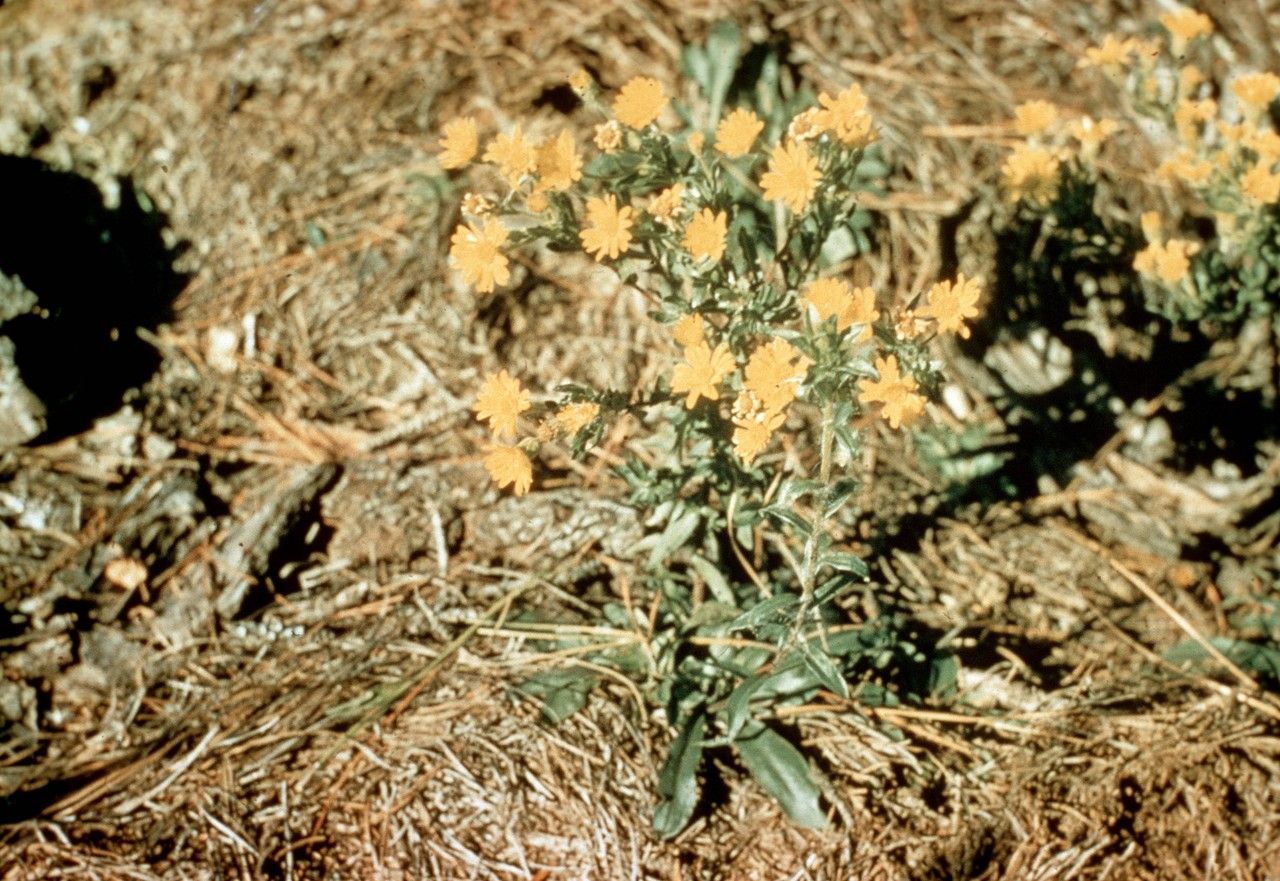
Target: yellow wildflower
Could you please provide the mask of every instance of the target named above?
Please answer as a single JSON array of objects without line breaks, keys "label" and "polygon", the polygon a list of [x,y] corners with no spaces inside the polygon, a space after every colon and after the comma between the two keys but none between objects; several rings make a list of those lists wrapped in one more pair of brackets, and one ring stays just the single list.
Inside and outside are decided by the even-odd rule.
[{"label": "yellow wildflower", "polygon": [[673,338],[681,346],[687,348],[705,342],[704,320],[699,313],[690,313],[678,320],[673,328]]},{"label": "yellow wildflower", "polygon": [[504,369],[497,374],[488,376],[485,380],[477,396],[473,409],[479,419],[488,421],[495,436],[516,436],[516,422],[519,414],[530,408],[528,393],[522,389],[519,380],[513,377]]},{"label": "yellow wildflower", "polygon": [[1186,277],[1190,269],[1189,257],[1197,252],[1198,247],[1196,243],[1180,239],[1172,239],[1165,243],[1153,242],[1135,256],[1133,266],[1136,271],[1149,277],[1154,276],[1167,283],[1177,283]]},{"label": "yellow wildflower", "polygon": [[842,327],[847,327],[853,325],[861,325],[862,329],[853,342],[859,343],[864,342],[872,336],[872,325],[880,317],[880,313],[875,306],[876,297],[873,288],[864,286],[853,289],[850,303],[842,313],[838,320]]},{"label": "yellow wildflower", "polygon": [[1154,242],[1158,241],[1162,238],[1163,222],[1159,213],[1155,211],[1146,211],[1141,214],[1140,219],[1140,224],[1145,239],[1149,242]]},{"label": "yellow wildflower", "polygon": [[687,137],[686,146],[690,153],[696,155],[701,153],[705,145],[705,136],[701,131],[695,130]]},{"label": "yellow wildflower", "polygon": [[683,183],[676,183],[662,191],[649,203],[648,212],[654,219],[665,223],[671,221],[681,213],[684,188]]},{"label": "yellow wildflower", "polygon": [[522,177],[535,169],[536,157],[533,147],[524,139],[521,127],[517,125],[510,134],[496,136],[487,149],[483,157],[485,161],[495,163],[504,177],[513,188],[518,186]]},{"label": "yellow wildflower", "polygon": [[792,141],[799,142],[811,140],[822,134],[823,129],[819,122],[821,111],[818,107],[811,107],[795,115],[789,124],[787,132],[787,139]]},{"label": "yellow wildflower", "polygon": [[1192,95],[1205,80],[1205,75],[1201,70],[1193,65],[1184,65],[1179,72],[1179,95],[1188,96]]},{"label": "yellow wildflower", "polygon": [[928,304],[919,311],[919,315],[937,320],[939,333],[956,332],[962,338],[968,338],[971,332],[964,322],[979,315],[976,305],[981,293],[982,287],[980,279],[967,279],[961,272],[953,283],[946,280],[935,283],[927,294]]},{"label": "yellow wildflower", "polygon": [[475,156],[479,147],[477,126],[474,118],[468,116],[452,120],[444,126],[444,136],[440,142],[442,150],[438,158],[442,167],[446,169],[456,169],[466,166]]},{"label": "yellow wildflower", "polygon": [[914,339],[920,336],[928,327],[927,321],[915,312],[909,309],[904,309],[899,315],[895,322],[895,334],[899,337],[905,339]]},{"label": "yellow wildflower", "polygon": [[744,388],[739,394],[732,408],[732,420],[735,427],[732,438],[735,451],[748,467],[760,453],[768,446],[774,432],[785,421],[785,416],[781,411],[769,411],[752,391]]},{"label": "yellow wildflower", "polygon": [[717,149],[726,156],[732,158],[740,157],[748,152],[764,127],[764,122],[753,112],[743,108],[735,110],[720,122],[716,130],[715,140]]},{"label": "yellow wildflower", "polygon": [[1244,144],[1258,155],[1259,159],[1270,164],[1280,161],[1280,133],[1268,128],[1269,129],[1255,130],[1244,138]]},{"label": "yellow wildflower", "polygon": [[663,87],[656,79],[649,77],[634,77],[623,86],[614,102],[613,109],[617,120],[630,128],[641,129],[656,120],[666,105],[666,96]]},{"label": "yellow wildflower", "polygon": [[1175,127],[1179,137],[1184,144],[1192,144],[1198,141],[1200,132],[1199,124],[1213,120],[1217,113],[1217,103],[1212,99],[1195,100],[1187,99],[1179,102],[1175,108],[1173,116]]},{"label": "yellow wildflower", "polygon": [[1010,200],[1014,202],[1025,200],[1036,205],[1047,206],[1057,194],[1060,160],[1054,151],[1020,143],[1006,159],[1001,169]]},{"label": "yellow wildflower", "polygon": [[674,393],[688,393],[685,403],[686,409],[692,409],[700,397],[718,400],[718,385],[735,367],[733,355],[725,344],[720,344],[713,352],[705,341],[685,348],[685,361],[673,368],[671,388]]},{"label": "yellow wildflower", "polygon": [[585,68],[579,67],[568,79],[568,83],[573,91],[581,97],[586,95],[592,86],[593,80],[590,74]]},{"label": "yellow wildflower", "polygon": [[810,360],[784,339],[775,339],[753,350],[744,369],[744,387],[753,393],[769,413],[781,412],[795,398],[811,364]]},{"label": "yellow wildflower", "polygon": [[616,120],[610,120],[595,127],[593,143],[606,154],[613,153],[622,145],[622,131]]},{"label": "yellow wildflower", "polygon": [[492,292],[496,285],[506,285],[510,276],[507,257],[500,250],[507,239],[507,230],[497,218],[487,217],[481,228],[472,223],[460,224],[451,239],[450,263],[461,271],[466,282],[475,286],[476,290],[482,293]]},{"label": "yellow wildflower", "polygon": [[1110,73],[1118,72],[1119,68],[1127,63],[1135,48],[1135,42],[1131,39],[1122,40],[1113,34],[1108,34],[1100,45],[1086,49],[1084,53],[1084,57],[1077,62],[1077,66],[1082,68],[1093,67],[1098,67]]},{"label": "yellow wildflower", "polygon": [[682,243],[684,247],[696,260],[707,259],[714,263],[719,261],[723,255],[726,247],[727,215],[723,210],[713,214],[712,209],[703,207],[690,221],[686,228]]},{"label": "yellow wildflower", "polygon": [[548,206],[549,201],[545,191],[540,189],[535,188],[529,195],[526,200],[526,207],[530,213],[538,214],[544,211]]},{"label": "yellow wildflower", "polygon": [[1040,134],[1047,130],[1058,119],[1058,108],[1053,103],[1042,100],[1032,100],[1018,105],[1015,109],[1014,129],[1020,136],[1027,137]]},{"label": "yellow wildflower", "polygon": [[488,198],[483,195],[472,192],[466,192],[461,201],[461,208],[464,213],[479,217],[489,213],[492,209],[492,203]]},{"label": "yellow wildflower", "polygon": [[833,98],[826,93],[819,94],[819,102],[823,109],[818,112],[816,123],[822,129],[830,133],[843,143],[850,146],[863,146],[871,141],[872,117],[866,109],[868,100],[856,82]]},{"label": "yellow wildflower", "polygon": [[1175,155],[1161,163],[1156,170],[1157,174],[1170,180],[1181,180],[1189,184],[1196,185],[1200,184],[1207,180],[1213,170],[1212,164],[1204,160],[1197,160],[1193,151],[1184,147],[1179,149]]},{"label": "yellow wildflower", "polygon": [[843,331],[847,325],[840,325],[840,318],[852,304],[852,296],[848,285],[842,280],[835,278],[821,278],[809,283],[802,292],[802,300],[816,311],[819,322],[833,316],[837,316],[837,329]]},{"label": "yellow wildflower", "polygon": [[760,180],[765,199],[782,201],[796,214],[803,212],[813,196],[820,179],[817,161],[803,143],[793,142],[784,145],[780,144],[773,149],[767,170]]},{"label": "yellow wildflower", "polygon": [[609,194],[602,198],[591,198],[587,203],[588,226],[580,232],[580,237],[585,251],[592,254],[597,261],[602,261],[605,256],[614,259],[630,245],[633,208],[626,206],[618,208],[616,196]]},{"label": "yellow wildflower", "polygon": [[582,158],[578,151],[573,136],[567,129],[554,138],[549,138],[540,145],[536,152],[536,172],[538,179],[535,191],[563,191],[582,178]]},{"label": "yellow wildflower", "polygon": [[1090,116],[1083,116],[1071,123],[1069,133],[1079,142],[1081,160],[1087,164],[1091,164],[1095,161],[1100,150],[1101,144],[1115,132],[1117,125],[1112,119],[1104,119],[1100,121],[1094,121]]},{"label": "yellow wildflower", "polygon": [[521,496],[527,493],[532,484],[532,464],[525,452],[519,446],[491,445],[484,459],[484,464],[494,482],[500,487],[511,485],[516,496]]},{"label": "yellow wildflower", "polygon": [[891,354],[884,358],[876,358],[875,365],[879,380],[863,379],[859,381],[859,400],[865,407],[875,403],[882,403],[882,414],[892,428],[896,429],[911,422],[923,412],[925,399],[916,392],[917,384],[913,376],[901,376],[896,356]]},{"label": "yellow wildflower", "polygon": [[1274,204],[1280,197],[1280,176],[1271,171],[1270,164],[1260,161],[1252,166],[1241,178],[1240,185],[1242,193],[1253,202],[1264,205]]},{"label": "yellow wildflower", "polygon": [[1255,118],[1268,108],[1280,91],[1280,78],[1271,72],[1246,74],[1236,78],[1231,85],[1232,92],[1245,107],[1250,118]]},{"label": "yellow wildflower", "polygon": [[1171,53],[1179,57],[1184,54],[1188,43],[1198,37],[1213,33],[1213,25],[1208,16],[1187,8],[1180,8],[1174,11],[1161,15],[1159,19],[1171,36]]},{"label": "yellow wildflower", "polygon": [[568,404],[558,410],[554,419],[565,432],[572,435],[577,433],[593,421],[599,414],[599,405],[593,402],[578,402]]}]

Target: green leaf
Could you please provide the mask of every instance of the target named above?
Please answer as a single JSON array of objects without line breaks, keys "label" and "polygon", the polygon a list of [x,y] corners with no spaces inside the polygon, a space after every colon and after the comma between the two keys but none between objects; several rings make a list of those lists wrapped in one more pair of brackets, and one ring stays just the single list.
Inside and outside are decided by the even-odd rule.
[{"label": "green leaf", "polygon": [[802,655],[806,667],[813,672],[820,683],[826,688],[844,698],[849,696],[848,686],[839,669],[825,652],[819,647],[811,645],[802,645]]},{"label": "green leaf", "polygon": [[838,226],[831,233],[823,244],[820,253],[820,266],[829,267],[845,262],[858,254],[858,248],[853,232],[846,226]]},{"label": "green leaf", "polygon": [[821,829],[826,826],[826,817],[819,804],[820,791],[811,779],[806,761],[794,746],[771,728],[757,723],[734,741],[743,763],[751,774],[770,795],[774,797],[793,821],[808,828]]},{"label": "green leaf", "polygon": [[701,712],[689,719],[672,744],[658,782],[658,793],[661,800],[655,810],[653,824],[655,831],[664,838],[674,837],[686,826],[696,806],[698,795],[697,773],[701,763],[706,719]]},{"label": "green leaf", "polygon": [[861,558],[854,554],[845,552],[829,552],[823,555],[821,562],[837,571],[849,573],[861,578],[866,578],[869,573],[869,569],[865,561]]},{"label": "green leaf", "polygon": [[740,53],[740,39],[737,24],[731,20],[724,20],[713,26],[708,35],[706,43],[705,56],[709,66],[706,94],[709,105],[710,122],[713,126],[719,120],[725,100],[737,69]]},{"label": "green leaf", "polygon": [[712,596],[721,603],[731,606],[736,606],[736,600],[731,587],[721,571],[717,566],[700,555],[694,553],[690,558],[690,563],[704,581]]},{"label": "green leaf", "polygon": [[[1234,663],[1245,671],[1280,682],[1280,650],[1253,642],[1225,637],[1213,637],[1208,641]],[[1174,663],[1202,662],[1210,659],[1208,652],[1196,641],[1187,640],[1173,646],[1164,653],[1166,659]]]},{"label": "green leaf", "polygon": [[947,696],[954,692],[958,677],[959,665],[955,655],[948,652],[934,655],[930,663],[928,686],[929,694],[936,696]]},{"label": "green leaf", "polygon": [[747,722],[751,721],[750,704],[752,698],[768,680],[768,676],[752,676],[745,680],[735,688],[726,702],[722,715],[727,738],[731,740],[737,737]]},{"label": "green leaf", "polygon": [[514,687],[515,692],[540,702],[543,715],[552,725],[557,725],[584,707],[589,694],[599,683],[599,676],[585,668],[571,667],[549,670],[532,676]]},{"label": "green leaf", "polygon": [[661,564],[690,539],[700,522],[698,510],[690,508],[675,516],[669,523],[653,546],[647,561],[648,568],[658,568]]},{"label": "green leaf", "polygon": [[801,538],[807,539],[811,531],[811,524],[790,509],[770,505],[765,511],[772,518],[792,527]]}]

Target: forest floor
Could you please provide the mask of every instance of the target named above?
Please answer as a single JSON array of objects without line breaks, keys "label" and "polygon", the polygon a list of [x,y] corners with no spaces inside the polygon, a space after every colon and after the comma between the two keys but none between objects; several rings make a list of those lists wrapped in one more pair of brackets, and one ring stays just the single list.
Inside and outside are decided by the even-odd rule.
[{"label": "forest floor", "polygon": [[[650,601],[628,592],[626,549],[642,528],[611,471],[545,453],[534,492],[515,500],[491,488],[478,454],[486,435],[469,409],[482,376],[503,366],[540,391],[566,380],[625,389],[673,355],[636,292],[580,260],[524,259],[507,291],[478,296],[451,276],[444,261],[461,191],[434,159],[442,123],[464,112],[542,132],[566,125],[585,138],[595,120],[564,83],[582,65],[609,89],[642,72],[681,96],[680,50],[729,17],[751,42],[774,45],[816,90],[864,85],[893,171],[867,267],[885,303],[902,303],[956,267],[986,275],[1000,257],[997,135],[1019,102],[1042,97],[1096,117],[1123,113],[1114,95],[1075,76],[1075,59],[1107,31],[1135,32],[1158,11],[1138,3],[723,2],[467,0],[11,0],[0,5],[0,273],[21,278],[48,316],[6,326],[28,387],[49,405],[45,434],[0,452],[0,880],[227,878],[727,879],[1178,878],[1280,879],[1280,702],[1236,665],[1174,666],[1167,650],[1227,632],[1225,609],[1274,594],[1280,567],[1280,457],[1274,403],[1246,366],[1275,377],[1275,339],[1244,337],[1182,361],[1152,362],[1144,325],[1044,308],[997,287],[972,341],[945,351],[965,413],[1003,462],[997,493],[960,492],[898,432],[868,430],[876,470],[861,499],[860,550],[873,566],[868,596],[894,597],[920,627],[954,635],[961,667],[958,695],[935,704],[855,709],[822,697],[790,714],[832,808],[827,831],[799,830],[732,760],[716,761],[693,825],[669,842],[651,832],[657,774],[671,733],[626,680],[608,681],[577,715],[553,728],[511,686],[555,661],[500,625],[507,593],[588,619],[603,601]],[[1116,211],[1134,220],[1149,156],[1136,149],[1105,169]],[[1223,1],[1222,36],[1244,66],[1277,68],[1247,16]],[[397,683],[408,683],[370,724],[367,709]],[[629,439],[610,436],[598,462],[617,461]]]}]

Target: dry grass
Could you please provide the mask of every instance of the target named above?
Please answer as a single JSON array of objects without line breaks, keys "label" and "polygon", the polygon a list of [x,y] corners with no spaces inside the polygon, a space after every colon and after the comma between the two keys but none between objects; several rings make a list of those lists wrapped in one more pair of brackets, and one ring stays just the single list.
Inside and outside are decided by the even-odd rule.
[{"label": "dry grass", "polygon": [[[1180,570],[1114,523],[1159,501],[1176,514],[1191,492],[1161,473],[1144,484],[1100,450],[1091,484],[938,522],[879,562],[884,592],[906,592],[929,623],[981,636],[955,707],[872,711],[827,700],[786,713],[814,754],[835,821],[827,834],[799,831],[731,764],[711,768],[709,810],[673,843],[649,833],[654,781],[667,735],[624,681],[610,680],[580,715],[553,729],[507,687],[550,661],[503,624],[516,588],[522,604],[576,611],[584,601],[553,575],[598,554],[572,534],[536,531],[541,557],[524,555],[492,525],[562,516],[543,499],[505,508],[483,479],[467,407],[478,375],[501,363],[542,388],[567,378],[623,386],[655,369],[663,349],[639,296],[586,265],[529,259],[508,294],[480,298],[450,281],[441,257],[457,212],[431,158],[440,121],[467,110],[495,124],[588,126],[581,108],[558,109],[563,79],[583,63],[608,87],[643,69],[676,86],[679,48],[731,12],[753,39],[788,39],[798,71],[824,87],[860,80],[870,94],[896,174],[867,276],[899,303],[919,294],[941,271],[955,234],[963,256],[987,218],[951,224],[973,198],[992,201],[996,124],[1028,97],[1069,98],[1095,115],[1106,96],[1067,87],[1074,56],[1106,25],[1132,23],[1129,4],[973,3],[380,2],[374,0],[65,4],[33,2],[0,7],[0,149],[25,153],[41,128],[49,135],[34,155],[111,187],[125,174],[164,211],[192,278],[154,340],[164,359],[136,411],[57,445],[8,453],[9,492],[50,505],[50,525],[22,531],[5,580],[6,600],[92,595],[110,541],[146,558],[152,572],[142,591],[80,621],[96,633],[97,656],[56,628],[9,643],[68,717],[43,723],[40,741],[2,759],[9,825],[0,829],[0,878],[527,878],[1207,878],[1280,877],[1280,732],[1275,701],[1238,683],[1162,669],[1157,652],[1187,635],[1213,632],[1212,573],[1195,559]],[[876,441],[887,512],[935,491],[893,437]],[[260,611],[232,623],[211,612],[259,554],[269,582],[249,588]],[[610,496],[608,472],[555,461],[553,481]],[[173,442],[173,453],[150,461],[139,452],[151,437]],[[1108,170],[1117,186],[1134,184],[1135,167]],[[261,525],[279,514],[287,541]],[[1254,510],[1260,499],[1241,496],[1233,512]],[[113,85],[91,95],[105,67]]]}]

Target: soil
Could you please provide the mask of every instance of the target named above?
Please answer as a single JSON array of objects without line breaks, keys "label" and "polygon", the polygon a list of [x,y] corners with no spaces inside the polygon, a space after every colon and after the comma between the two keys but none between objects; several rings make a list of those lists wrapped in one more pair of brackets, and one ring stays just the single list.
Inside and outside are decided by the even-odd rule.
[{"label": "soil", "polygon": [[[1006,276],[1041,231],[1017,227],[996,194],[1000,125],[1020,101],[1044,97],[1095,116],[1124,114],[1114,94],[1074,79],[1075,59],[1105,32],[1137,33],[1160,10],[1133,2],[854,3],[466,0],[8,0],[0,11],[0,338],[0,553],[0,879],[601,878],[765,879],[1280,878],[1280,678],[1252,677],[1233,664],[1176,666],[1166,651],[1228,632],[1227,612],[1276,600],[1280,514],[1276,339],[1256,324],[1202,344],[1115,296],[1098,312],[1079,290],[1117,291],[1121,254],[1061,269],[1062,290],[1029,289]],[[712,763],[693,825],[671,842],[650,831],[657,775],[671,733],[625,678],[609,679],[577,715],[553,727],[510,686],[555,662],[496,621],[533,607],[590,624],[605,601],[649,606],[626,550],[644,529],[607,466],[628,451],[620,432],[585,467],[554,451],[542,455],[534,493],[514,500],[491,488],[478,456],[485,437],[469,410],[481,376],[505,366],[539,392],[569,380],[626,389],[663,369],[671,353],[638,294],[590,263],[537,253],[519,262],[508,290],[479,296],[450,275],[444,261],[464,182],[434,161],[441,124],[462,112],[540,133],[566,125],[583,136],[596,121],[564,83],[582,65],[608,89],[642,71],[681,95],[679,50],[731,17],[751,42],[779,47],[795,75],[822,89],[864,84],[894,173],[864,272],[888,305],[905,303],[957,269],[993,280],[985,317],[966,344],[938,348],[954,382],[929,409],[938,425],[981,427],[980,455],[1000,463],[970,479],[945,471],[899,433],[870,429],[870,480],[839,538],[873,563],[864,612],[892,609],[959,647],[959,693],[945,701],[875,710],[825,696],[788,714],[832,809],[827,831],[802,831],[733,763]],[[1232,65],[1275,68],[1264,16],[1250,1],[1206,3]],[[1100,198],[1131,223],[1151,189],[1152,146],[1136,135],[1105,169]]]}]

